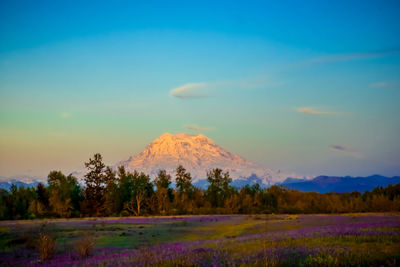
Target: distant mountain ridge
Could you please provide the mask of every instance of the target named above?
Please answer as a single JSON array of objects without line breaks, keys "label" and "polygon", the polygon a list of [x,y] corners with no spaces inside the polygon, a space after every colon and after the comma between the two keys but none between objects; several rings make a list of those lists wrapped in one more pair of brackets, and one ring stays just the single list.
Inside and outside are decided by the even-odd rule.
[{"label": "distant mountain ridge", "polygon": [[10,190],[10,189],[13,184],[17,186],[18,187],[22,186],[27,187],[36,187],[40,182],[40,181],[34,178],[29,179],[31,180],[26,180],[22,179],[20,180],[17,178],[15,178],[4,180],[3,181],[4,177],[1,181],[0,179],[0,189]]},{"label": "distant mountain ridge", "polygon": [[[149,175],[153,180],[160,170],[165,170],[174,178],[176,168],[179,164],[183,165],[192,176],[193,185],[203,188],[207,188],[206,172],[214,168],[219,168],[225,171],[229,171],[233,186],[238,187],[248,185],[258,184],[262,187],[267,187],[276,184],[303,191],[315,191],[323,193],[330,192],[347,192],[358,191],[363,192],[371,189],[377,186],[385,186],[392,184],[400,183],[400,176],[390,178],[379,175],[374,175],[366,177],[352,177],[320,176],[310,179],[267,168],[262,167],[254,163],[224,149],[216,144],[209,138],[201,134],[190,134],[184,133],[174,134],[165,133],[148,145],[141,153],[132,156],[125,160],[119,162],[113,166],[115,169],[119,166],[123,166],[129,171],[142,171]],[[0,188],[9,189],[12,184],[28,187],[35,186],[40,182],[46,183],[46,178],[33,178],[26,176],[21,176],[17,177],[0,177]],[[71,173],[83,184],[83,179],[84,171]]]},{"label": "distant mountain ridge", "polygon": [[[368,190],[369,191],[378,186],[386,187],[387,185],[400,183],[400,176],[391,177],[387,177],[379,175],[373,175],[366,177],[355,177],[347,176],[343,177],[331,176],[319,176],[310,180],[299,178],[288,178],[284,181],[276,184],[291,189],[299,190],[305,192],[315,191],[321,193],[335,192],[336,193],[342,193],[358,191],[362,193]],[[9,190],[14,183],[18,187],[22,186],[27,187],[36,187],[41,182],[45,184],[47,183],[33,178],[31,180],[27,179],[19,180],[15,178],[5,181],[4,176],[0,182],[0,188],[3,189]],[[237,188],[247,185],[251,185],[258,184],[262,187],[267,187],[260,178],[253,174],[247,178],[234,179],[231,185]],[[208,185],[207,179],[201,179],[194,182],[195,187],[206,189]]]},{"label": "distant mountain ridge", "polygon": [[331,176],[320,176],[313,178],[315,179],[308,180],[292,178],[288,178],[279,185],[281,185],[291,189],[294,189],[307,192],[314,191],[321,193],[325,193],[332,192],[340,193],[357,191],[362,192],[369,191],[378,186],[384,187],[390,184],[395,184],[400,183],[400,176],[391,177],[387,177],[379,175],[373,175],[366,177],[355,177],[347,176],[343,177]]}]

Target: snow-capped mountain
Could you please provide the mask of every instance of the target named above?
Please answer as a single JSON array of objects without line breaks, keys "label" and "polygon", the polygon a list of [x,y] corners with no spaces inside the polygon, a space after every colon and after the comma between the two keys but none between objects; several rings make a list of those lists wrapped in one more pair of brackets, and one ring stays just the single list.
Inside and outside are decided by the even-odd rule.
[{"label": "snow-capped mountain", "polygon": [[14,184],[18,187],[22,186],[27,187],[34,187],[38,185],[36,184],[42,183],[46,183],[46,179],[44,178],[36,178],[24,175],[20,175],[22,176],[4,177],[0,177],[0,189],[4,189],[8,190],[10,189],[12,184]]},{"label": "snow-capped mountain", "polygon": [[[183,133],[174,135],[165,133],[151,143],[140,153],[114,165],[115,168],[122,165],[129,171],[142,171],[150,175],[151,179],[155,177],[159,170],[164,169],[174,177],[176,167],[180,164],[184,166],[192,175],[194,184],[199,187],[206,188],[208,184],[206,177],[206,172],[214,168],[220,168],[224,171],[229,171],[230,175],[233,180],[232,185],[238,187],[246,185],[260,184],[262,186],[268,186],[274,184],[282,185],[286,187],[303,191],[309,191],[313,190],[319,192],[351,192],[357,190],[362,192],[377,186],[385,186],[388,184],[394,184],[399,182],[400,176],[390,178],[378,175],[374,175],[369,177],[339,177],[321,176],[311,179],[312,177],[306,177],[261,167],[254,163],[224,149],[216,144],[210,139],[202,134],[194,135]],[[47,179],[44,177],[33,177],[25,175],[10,177],[0,177],[0,189],[4,189],[9,190],[12,184],[19,186],[30,187],[36,186],[39,182],[46,183]],[[70,174],[76,176],[83,187],[84,186],[83,177],[86,171],[80,170]]]},{"label": "snow-capped mountain", "polygon": [[233,180],[240,179],[245,179],[255,174],[261,180],[264,185],[269,185],[281,181],[290,176],[277,171],[261,167],[256,164],[228,151],[217,145],[209,138],[201,134],[193,135],[185,133],[181,133],[174,135],[165,133],[151,143],[140,153],[116,164],[116,167],[123,165],[127,170],[131,171],[135,170],[147,173],[153,178],[159,170],[164,169],[169,173],[174,175],[176,167],[180,164],[184,166],[191,174],[194,182],[206,178],[206,172],[214,168],[220,168],[224,171],[229,171],[230,175]]}]

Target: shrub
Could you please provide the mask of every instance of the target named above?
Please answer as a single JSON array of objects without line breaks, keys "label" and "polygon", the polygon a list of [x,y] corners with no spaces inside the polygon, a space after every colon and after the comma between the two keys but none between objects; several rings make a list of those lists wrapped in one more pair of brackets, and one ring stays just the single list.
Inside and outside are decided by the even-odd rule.
[{"label": "shrub", "polygon": [[76,242],[76,249],[79,255],[83,257],[85,257],[89,256],[91,252],[94,245],[95,245],[95,241],[93,237],[88,235],[85,235]]},{"label": "shrub", "polygon": [[131,216],[130,215],[130,213],[128,211],[124,210],[122,212],[121,210],[120,216],[125,217]]},{"label": "shrub", "polygon": [[41,261],[44,261],[51,258],[53,256],[55,249],[55,240],[51,236],[47,234],[41,233],[39,236],[38,248],[40,256]]}]

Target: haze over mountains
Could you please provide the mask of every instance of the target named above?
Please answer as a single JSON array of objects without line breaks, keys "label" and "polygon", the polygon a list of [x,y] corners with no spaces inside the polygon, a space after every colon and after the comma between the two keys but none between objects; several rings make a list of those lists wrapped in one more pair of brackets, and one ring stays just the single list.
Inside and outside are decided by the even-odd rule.
[{"label": "haze over mountains", "polygon": [[[233,186],[239,187],[248,184],[259,184],[263,187],[276,184],[303,191],[332,192],[351,192],[357,190],[363,192],[371,189],[377,186],[384,186],[400,182],[400,177],[394,177],[390,178],[378,175],[366,177],[343,177],[319,176],[313,179],[309,177],[303,177],[293,174],[267,168],[260,166],[255,163],[245,159],[238,155],[228,151],[214,143],[211,139],[201,134],[190,134],[184,133],[174,134],[165,133],[149,144],[141,153],[132,156],[125,160],[119,162],[113,166],[115,170],[119,166],[123,166],[129,171],[137,170],[149,174],[152,179],[156,176],[159,170],[165,170],[174,177],[176,168],[179,164],[183,165],[192,176],[192,180],[195,185],[203,188],[207,187],[206,173],[213,168],[219,168],[225,171],[229,171]],[[27,186],[35,186],[40,182],[45,182],[45,179],[33,178],[22,176],[20,178],[14,177],[8,179],[4,177],[0,178],[0,188],[9,189],[12,184]],[[80,171],[71,173],[82,181],[84,172]]]},{"label": "haze over mountains", "polygon": [[321,193],[335,192],[338,193],[351,192],[355,191],[364,192],[372,189],[378,186],[386,187],[390,184],[394,185],[395,184],[400,183],[400,176],[390,177],[386,177],[379,175],[373,175],[366,177],[349,177],[319,176],[314,178],[310,180],[289,178],[284,181],[281,185],[291,189],[294,189],[306,192],[315,191]]}]

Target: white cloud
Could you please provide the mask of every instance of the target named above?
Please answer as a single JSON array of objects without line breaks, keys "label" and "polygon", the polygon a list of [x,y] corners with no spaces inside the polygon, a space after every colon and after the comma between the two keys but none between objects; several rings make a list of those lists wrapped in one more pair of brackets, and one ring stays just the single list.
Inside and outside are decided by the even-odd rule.
[{"label": "white cloud", "polygon": [[373,88],[400,88],[400,83],[398,82],[393,82],[379,81],[381,82],[377,82],[369,84],[370,87]]},{"label": "white cloud", "polygon": [[336,54],[318,57],[309,60],[302,63],[311,64],[323,63],[340,62],[359,60],[366,59],[379,58],[392,55],[399,54],[400,50],[398,49],[395,49],[391,50],[384,51],[368,52],[360,52],[352,53]]},{"label": "white cloud", "polygon": [[370,87],[374,88],[378,88],[387,87],[388,85],[388,83],[386,82],[375,82],[377,83],[372,83],[371,82]]},{"label": "white cloud", "polygon": [[208,97],[208,96],[204,91],[204,89],[209,85],[206,83],[188,83],[181,86],[175,88],[170,91],[170,94],[175,97],[184,99],[187,98],[197,98]]},{"label": "white cloud", "polygon": [[219,94],[225,95],[232,93],[232,89],[239,90],[255,89],[275,87],[281,86],[284,82],[278,82],[262,76],[263,77],[256,77],[245,79],[240,79],[228,81],[205,82],[203,83],[187,83],[181,86],[174,88],[170,90],[170,94],[175,97],[183,99],[196,98],[203,98],[211,96],[210,92],[212,89],[212,95]]},{"label": "white cloud", "polygon": [[351,114],[339,112],[334,112],[322,111],[315,108],[309,107],[300,107],[302,108],[297,108],[297,111],[301,113],[312,115],[325,116],[347,116]]},{"label": "white cloud", "polygon": [[183,128],[189,129],[195,131],[203,132],[208,131],[214,129],[213,127],[206,127],[195,125],[184,125]]}]

